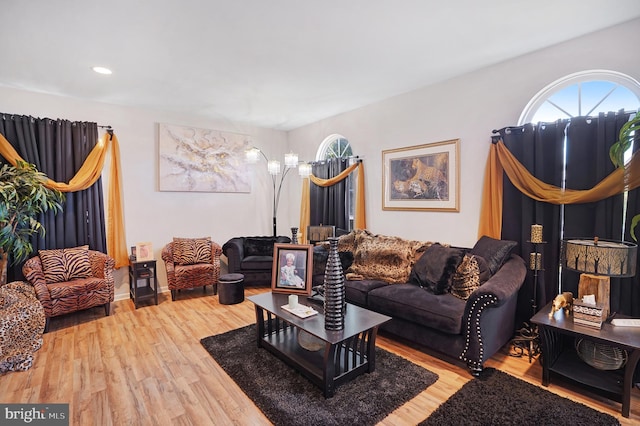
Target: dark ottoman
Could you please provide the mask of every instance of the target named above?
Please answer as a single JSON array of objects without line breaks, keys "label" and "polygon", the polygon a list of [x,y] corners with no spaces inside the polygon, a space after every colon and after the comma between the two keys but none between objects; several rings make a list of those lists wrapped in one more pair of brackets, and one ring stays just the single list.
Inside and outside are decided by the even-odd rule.
[{"label": "dark ottoman", "polygon": [[221,304],[228,305],[240,303],[244,300],[244,274],[232,273],[230,274],[224,274],[219,277],[218,286],[219,303]]}]

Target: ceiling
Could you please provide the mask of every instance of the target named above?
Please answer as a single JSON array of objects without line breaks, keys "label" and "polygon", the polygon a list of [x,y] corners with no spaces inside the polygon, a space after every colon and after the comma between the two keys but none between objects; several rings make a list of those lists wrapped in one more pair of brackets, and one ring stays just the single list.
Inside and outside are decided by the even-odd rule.
[{"label": "ceiling", "polygon": [[[451,1],[409,0],[110,0],[4,0],[0,3],[2,48],[0,72],[0,85],[100,102],[164,110],[268,128],[288,130],[453,77],[607,27],[640,17],[640,0],[605,2],[601,0],[455,0]],[[99,75],[90,69],[97,64],[112,69],[112,76]]]}]

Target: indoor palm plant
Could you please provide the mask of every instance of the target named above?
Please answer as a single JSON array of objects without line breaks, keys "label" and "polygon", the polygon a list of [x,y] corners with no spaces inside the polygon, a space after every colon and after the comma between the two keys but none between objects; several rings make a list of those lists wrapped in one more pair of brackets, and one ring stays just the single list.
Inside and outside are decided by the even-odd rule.
[{"label": "indoor palm plant", "polygon": [[65,199],[64,194],[57,190],[47,188],[44,184],[47,179],[46,175],[38,171],[35,165],[20,161],[14,166],[5,163],[0,169],[0,249],[1,255],[0,266],[2,274],[0,280],[0,285],[6,283],[6,272],[8,260],[13,265],[25,260],[33,250],[30,239],[34,232],[44,236],[45,230],[43,226],[38,220],[40,213],[50,210],[57,212],[62,210],[62,204]]},{"label": "indoor palm plant", "polygon": [[[625,167],[625,153],[632,145],[637,133],[640,132],[640,112],[638,112],[631,120],[624,124],[620,131],[618,141],[611,146],[609,154],[610,154],[610,158],[616,168]],[[638,214],[633,217],[630,227],[630,234],[635,241],[637,241],[637,237],[634,230],[640,221],[640,214]]]}]

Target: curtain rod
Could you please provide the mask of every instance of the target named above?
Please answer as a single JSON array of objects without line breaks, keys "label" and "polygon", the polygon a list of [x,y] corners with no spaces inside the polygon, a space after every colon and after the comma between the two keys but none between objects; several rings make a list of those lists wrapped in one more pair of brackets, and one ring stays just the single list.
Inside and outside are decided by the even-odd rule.
[{"label": "curtain rod", "polygon": [[113,136],[113,129],[111,125],[98,125],[99,128],[104,128],[109,135],[111,140]]}]

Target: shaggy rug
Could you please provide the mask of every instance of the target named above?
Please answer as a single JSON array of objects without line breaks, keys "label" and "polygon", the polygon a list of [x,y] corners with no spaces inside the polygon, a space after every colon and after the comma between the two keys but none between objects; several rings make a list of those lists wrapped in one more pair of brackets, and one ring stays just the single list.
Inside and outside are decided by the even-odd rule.
[{"label": "shaggy rug", "polygon": [[320,388],[314,385],[303,376],[266,350],[257,347],[255,324],[235,330],[202,339],[201,343],[216,361],[268,418],[274,425],[373,425],[386,417],[394,410],[423,391],[438,379],[437,375],[403,358],[376,347],[376,369],[373,373],[365,374],[337,387],[335,394],[332,398],[325,399]]},{"label": "shaggy rug", "polygon": [[555,394],[492,368],[486,368],[479,378],[470,381],[438,408],[419,426],[434,425],[514,425],[620,425],[619,421],[614,417]]}]

